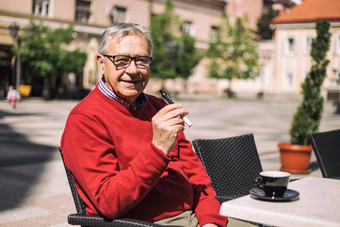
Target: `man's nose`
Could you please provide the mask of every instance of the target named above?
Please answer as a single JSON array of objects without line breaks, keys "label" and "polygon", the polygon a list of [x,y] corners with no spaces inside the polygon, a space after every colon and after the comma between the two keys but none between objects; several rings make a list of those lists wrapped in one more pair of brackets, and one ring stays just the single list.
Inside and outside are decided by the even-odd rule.
[{"label": "man's nose", "polygon": [[126,71],[130,73],[134,73],[138,72],[138,68],[136,64],[135,59],[132,59],[129,66],[127,67]]}]

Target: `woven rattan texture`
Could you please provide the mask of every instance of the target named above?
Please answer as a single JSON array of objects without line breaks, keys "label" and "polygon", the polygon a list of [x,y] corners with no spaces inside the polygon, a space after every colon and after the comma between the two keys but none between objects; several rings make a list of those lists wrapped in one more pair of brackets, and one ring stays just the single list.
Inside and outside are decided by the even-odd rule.
[{"label": "woven rattan texture", "polygon": [[249,190],[253,187],[253,182],[258,175],[262,170],[261,162],[260,161],[254,139],[253,134],[248,134],[244,135],[220,139],[197,139],[192,142],[196,153],[203,163],[212,181],[212,185],[217,193],[217,197],[224,197],[226,200],[249,194]]},{"label": "woven rattan texture", "polygon": [[309,135],[310,137],[311,143],[320,168],[322,173],[323,177],[328,178],[333,178],[340,177],[340,129],[336,130],[314,133]]},{"label": "woven rattan texture", "polygon": [[88,226],[105,227],[112,227],[110,226],[119,227],[150,227],[161,226],[155,224],[142,221],[138,220],[130,219],[126,218],[110,220],[106,220],[101,217],[97,215],[74,214],[73,214],[72,214],[68,216],[68,220],[69,224],[74,225]]}]

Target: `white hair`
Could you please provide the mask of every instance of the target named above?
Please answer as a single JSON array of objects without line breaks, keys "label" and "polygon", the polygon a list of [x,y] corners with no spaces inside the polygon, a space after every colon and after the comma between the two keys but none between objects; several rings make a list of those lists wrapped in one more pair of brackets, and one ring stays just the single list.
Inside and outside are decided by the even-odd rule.
[{"label": "white hair", "polygon": [[143,38],[145,38],[148,44],[148,53],[151,57],[152,55],[152,47],[151,36],[148,30],[144,27],[138,24],[128,23],[116,23],[106,29],[103,33],[98,45],[98,52],[101,53],[106,53],[108,50],[108,42],[110,39],[114,39],[118,40],[126,36],[131,35],[137,35]]}]

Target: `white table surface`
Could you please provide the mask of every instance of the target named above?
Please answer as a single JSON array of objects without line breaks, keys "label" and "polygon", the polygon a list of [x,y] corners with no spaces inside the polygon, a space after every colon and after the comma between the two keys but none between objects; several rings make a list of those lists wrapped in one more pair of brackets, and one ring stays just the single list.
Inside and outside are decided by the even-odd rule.
[{"label": "white table surface", "polygon": [[285,202],[276,202],[260,200],[251,198],[250,195],[222,203],[220,214],[226,216],[238,219],[275,226],[292,227],[340,227],[340,180],[329,179],[316,177],[306,177],[306,178],[288,183],[288,188],[298,191],[300,194],[297,200]]}]

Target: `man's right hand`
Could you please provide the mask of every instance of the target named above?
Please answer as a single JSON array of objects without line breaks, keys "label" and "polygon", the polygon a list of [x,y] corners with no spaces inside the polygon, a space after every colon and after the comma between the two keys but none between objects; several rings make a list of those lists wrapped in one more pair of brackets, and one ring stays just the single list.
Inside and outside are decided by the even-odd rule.
[{"label": "man's right hand", "polygon": [[164,107],[152,118],[153,138],[152,142],[155,146],[161,150],[167,155],[172,150],[175,145],[177,137],[177,133],[180,131],[184,131],[184,120],[180,117],[189,114],[188,110],[183,109],[181,104],[174,103],[176,104],[171,104]]}]

